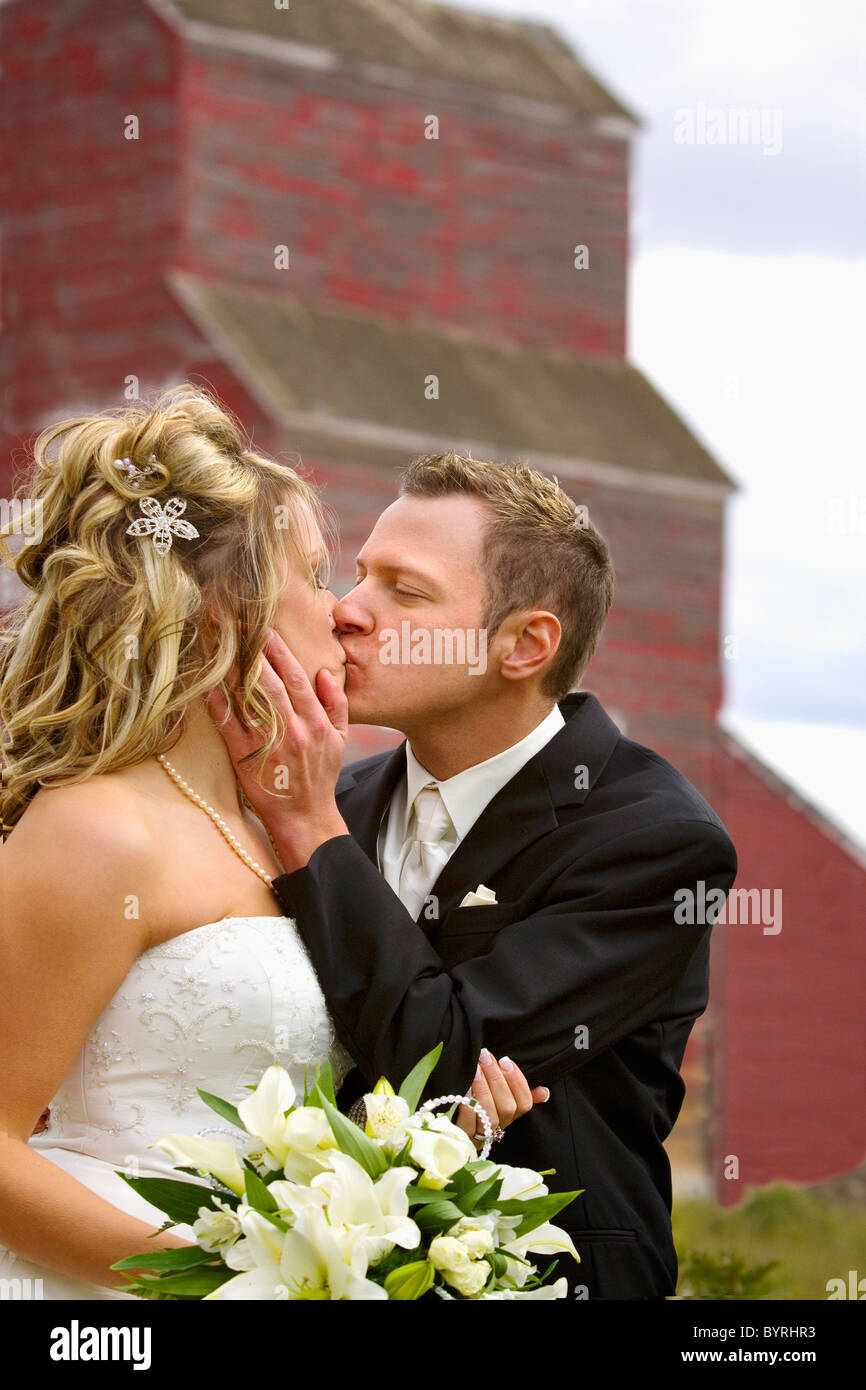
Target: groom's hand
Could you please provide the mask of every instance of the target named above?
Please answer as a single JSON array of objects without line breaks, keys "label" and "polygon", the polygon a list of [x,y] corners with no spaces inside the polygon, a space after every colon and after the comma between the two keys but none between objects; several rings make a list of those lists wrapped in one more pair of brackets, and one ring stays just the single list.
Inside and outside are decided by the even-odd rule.
[{"label": "groom's hand", "polygon": [[[285,738],[263,759],[248,757],[262,749],[261,732],[247,727],[218,690],[209,691],[205,703],[223,738],[243,790],[252,807],[273,836],[286,873],[305,866],[315,850],[328,839],[350,833],[336,806],[334,792],[345,751],[348,732],[348,702],[336,679],[324,668],[317,674],[315,691],[301,666],[279,635],[271,630],[262,658],[262,669],[259,680],[280,713],[286,728]],[[240,692],[234,666],[225,680],[237,708]]]}]

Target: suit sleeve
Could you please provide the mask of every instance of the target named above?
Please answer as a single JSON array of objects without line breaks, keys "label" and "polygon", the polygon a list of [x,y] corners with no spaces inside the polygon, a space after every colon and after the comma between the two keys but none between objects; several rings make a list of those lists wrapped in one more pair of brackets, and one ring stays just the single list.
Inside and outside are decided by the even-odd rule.
[{"label": "suit sleeve", "polygon": [[[674,1011],[671,1006],[694,954],[706,955],[710,925],[681,923],[674,894],[683,889],[731,889],[737,866],[735,850],[724,830],[709,822],[691,820],[651,825],[625,834],[577,858],[550,887],[537,911],[498,930],[490,950],[448,971],[428,938],[351,836],[336,837],[321,845],[304,868],[274,879],[273,888],[288,915],[294,917],[312,959],[340,1037],[371,1084],[383,1074],[397,1086],[419,1058],[442,1041],[444,1051],[425,1095],[466,1090],[471,1084],[481,1047],[513,1057],[533,1085],[552,1083],[648,1023]],[[690,1004],[697,1015],[706,1005],[705,983]]]}]

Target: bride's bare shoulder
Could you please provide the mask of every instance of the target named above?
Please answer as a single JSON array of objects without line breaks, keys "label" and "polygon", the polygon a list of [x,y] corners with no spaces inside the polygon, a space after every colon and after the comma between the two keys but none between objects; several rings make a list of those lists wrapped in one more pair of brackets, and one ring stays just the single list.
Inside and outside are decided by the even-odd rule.
[{"label": "bride's bare shoulder", "polygon": [[21,917],[56,913],[69,923],[79,905],[84,916],[91,918],[130,894],[147,879],[157,860],[157,843],[148,817],[138,814],[135,793],[120,779],[97,777],[81,783],[38,790],[0,848],[0,875],[4,896]]},{"label": "bride's bare shoulder", "polygon": [[82,839],[109,837],[112,844],[119,846],[125,843],[145,850],[152,836],[147,817],[143,813],[141,793],[123,777],[110,774],[90,778],[82,782],[62,786],[38,788],[7,839],[6,845],[29,850],[37,843],[44,844],[46,834],[62,833],[62,839],[80,843]]}]

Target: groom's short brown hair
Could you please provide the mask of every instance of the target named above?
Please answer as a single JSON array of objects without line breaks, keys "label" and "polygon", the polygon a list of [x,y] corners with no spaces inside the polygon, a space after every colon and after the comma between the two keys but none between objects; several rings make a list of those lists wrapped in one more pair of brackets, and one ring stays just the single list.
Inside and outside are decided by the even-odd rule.
[{"label": "groom's short brown hair", "polygon": [[524,465],[482,462],[449,452],[413,458],[401,474],[400,494],[433,497],[461,493],[486,501],[491,513],[485,532],[481,562],[487,585],[486,609],[482,622],[490,640],[508,615],[523,608],[546,608],[558,617],[562,631],[561,643],[540,687],[545,695],[558,701],[577,686],[595,651],[613,596],[615,577],[607,544],[589,520],[586,508],[576,505],[554,480]]}]

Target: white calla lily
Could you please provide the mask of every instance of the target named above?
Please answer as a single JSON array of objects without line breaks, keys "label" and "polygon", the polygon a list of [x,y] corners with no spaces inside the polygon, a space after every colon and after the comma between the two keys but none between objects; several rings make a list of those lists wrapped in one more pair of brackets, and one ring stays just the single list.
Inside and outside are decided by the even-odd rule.
[{"label": "white calla lily", "polygon": [[440,1189],[446,1186],[448,1178],[456,1171],[477,1158],[474,1146],[466,1133],[444,1117],[427,1113],[411,1116],[406,1126],[406,1135],[410,1142],[410,1154],[413,1161],[424,1170],[418,1186]]},{"label": "white calla lily", "polygon": [[499,1289],[480,1295],[481,1300],[530,1300],[545,1301],[568,1297],[567,1280],[563,1277],[553,1283],[528,1290],[521,1290]]},{"label": "white calla lily", "polygon": [[255,1091],[237,1107],[241,1119],[249,1133],[262,1140],[277,1160],[282,1164],[288,1150],[285,1140],[286,1113],[295,1103],[295,1091],[291,1079],[283,1067],[273,1065],[266,1069]]},{"label": "white calla lily", "polygon": [[522,1255],[529,1251],[550,1255],[570,1254],[578,1263],[580,1258],[571,1238],[565,1230],[551,1223],[543,1223],[524,1236],[511,1241],[504,1247],[506,1251]]},{"label": "white calla lily", "polygon": [[175,1165],[189,1166],[212,1175],[237,1195],[243,1195],[245,1188],[243,1170],[239,1162],[234,1144],[227,1141],[211,1141],[193,1136],[172,1134],[164,1136],[152,1146],[167,1154]]},{"label": "white calla lily", "polygon": [[502,1178],[502,1185],[499,1196],[499,1200],[530,1200],[547,1194],[549,1190],[538,1173],[527,1168],[518,1168],[485,1160],[484,1167],[476,1170],[477,1181],[483,1181],[497,1173]]}]

